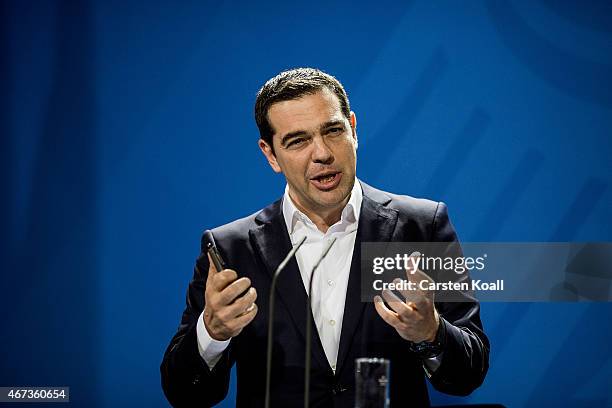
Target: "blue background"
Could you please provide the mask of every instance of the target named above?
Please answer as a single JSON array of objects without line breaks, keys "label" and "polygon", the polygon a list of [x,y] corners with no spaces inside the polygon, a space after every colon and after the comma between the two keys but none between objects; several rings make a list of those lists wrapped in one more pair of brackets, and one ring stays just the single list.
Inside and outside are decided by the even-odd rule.
[{"label": "blue background", "polygon": [[[612,241],[611,223],[612,209],[612,3],[587,1],[344,2],[228,2],[84,1],[0,1],[0,155],[2,244],[1,249],[1,385],[70,385],[73,405],[90,407],[167,406],[159,384],[159,362],[178,324],[202,231],[256,211],[282,194],[285,182],[271,171],[256,146],[258,135],[252,113],[255,93],[266,79],[287,68],[312,65],[336,75],[345,85],[358,120],[358,177],[385,190],[446,201],[462,241]],[[432,402],[500,402],[510,406],[612,406],[611,304],[488,304],[483,304],[482,317],[492,343],[491,368],[485,384],[468,398],[457,399],[433,393]],[[233,392],[221,406],[233,406]]]}]

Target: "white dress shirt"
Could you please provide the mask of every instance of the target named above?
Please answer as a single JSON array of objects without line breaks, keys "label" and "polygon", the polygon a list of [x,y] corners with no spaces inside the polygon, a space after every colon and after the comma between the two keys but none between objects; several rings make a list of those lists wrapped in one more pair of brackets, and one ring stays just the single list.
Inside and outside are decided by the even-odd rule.
[{"label": "white dress shirt", "polygon": [[312,269],[331,239],[336,238],[336,241],[315,272],[311,296],[313,316],[325,354],[331,368],[335,371],[343,319],[346,294],[362,199],[363,198],[360,183],[356,180],[348,202],[341,214],[341,219],[330,227],[325,233],[321,232],[311,220],[296,207],[289,196],[287,187],[283,200],[283,214],[293,246],[297,244],[304,236],[308,237],[296,254],[296,258],[304,286],[307,293]]}]

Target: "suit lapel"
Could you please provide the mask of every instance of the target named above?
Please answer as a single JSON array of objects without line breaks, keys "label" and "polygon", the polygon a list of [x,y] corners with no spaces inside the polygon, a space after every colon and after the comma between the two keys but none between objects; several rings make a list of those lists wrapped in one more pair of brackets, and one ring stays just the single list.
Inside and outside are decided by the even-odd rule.
[{"label": "suit lapel", "polygon": [[361,321],[366,303],[361,301],[361,242],[391,242],[397,221],[397,211],[384,206],[391,200],[389,196],[361,182],[363,189],[363,199],[355,244],[352,259],[346,297],[340,342],[338,354],[336,375],[339,374],[344,365],[356,330]]},{"label": "suit lapel", "polygon": [[[275,270],[292,247],[290,239],[281,210],[281,199],[265,209],[256,217],[256,221],[263,224],[249,231],[251,241],[258,252],[271,278]],[[294,324],[304,340],[306,337],[305,333],[307,296],[295,256],[282,272],[277,281],[276,294],[278,300],[276,308],[282,303],[288,311]],[[321,341],[313,320],[312,341],[312,353],[322,366],[331,368],[325,356]]]}]

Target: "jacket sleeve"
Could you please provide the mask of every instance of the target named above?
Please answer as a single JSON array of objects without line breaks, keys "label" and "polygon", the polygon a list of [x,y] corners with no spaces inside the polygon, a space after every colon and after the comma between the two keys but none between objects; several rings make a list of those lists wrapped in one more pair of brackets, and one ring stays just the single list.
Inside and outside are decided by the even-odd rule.
[{"label": "jacket sleeve", "polygon": [[189,285],[186,301],[186,307],[182,315],[180,326],[166,350],[160,367],[162,387],[166,397],[173,407],[202,407],[211,406],[221,401],[226,397],[229,386],[230,369],[233,364],[232,351],[232,344],[224,351],[221,358],[211,371],[200,355],[197,342],[196,325],[204,307],[204,294],[208,267],[208,258],[204,248],[195,265],[193,277]]},{"label": "jacket sleeve", "polygon": [[[436,308],[442,317],[440,324],[444,324],[445,340],[445,346],[440,365],[430,378],[432,385],[438,390],[447,394],[460,395],[468,395],[482,384],[488,370],[490,346],[489,341],[484,332],[479,312],[480,308],[479,301],[468,293],[458,292],[456,296],[460,297],[459,301],[447,302],[436,302]],[[452,242],[457,243],[457,237],[454,229],[449,219],[445,203],[439,203],[434,218],[431,240],[433,242]],[[456,275],[454,280],[470,280],[466,272],[459,279]],[[459,253],[455,253],[454,256],[462,256],[460,245],[453,245],[452,248],[458,248]]]}]

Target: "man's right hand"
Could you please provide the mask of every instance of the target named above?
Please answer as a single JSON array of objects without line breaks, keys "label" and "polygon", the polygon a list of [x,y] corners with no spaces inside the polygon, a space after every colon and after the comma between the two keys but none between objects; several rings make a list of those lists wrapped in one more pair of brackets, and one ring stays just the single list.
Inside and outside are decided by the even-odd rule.
[{"label": "man's right hand", "polygon": [[[249,324],[255,316],[258,309],[255,303],[257,296],[255,288],[251,286],[251,280],[245,277],[238,279],[237,274],[234,270],[228,269],[217,271],[209,256],[209,267],[205,294],[204,323],[208,332],[213,339],[221,341],[227,340],[239,334],[245,326]],[[246,294],[239,297],[245,290]]]}]

